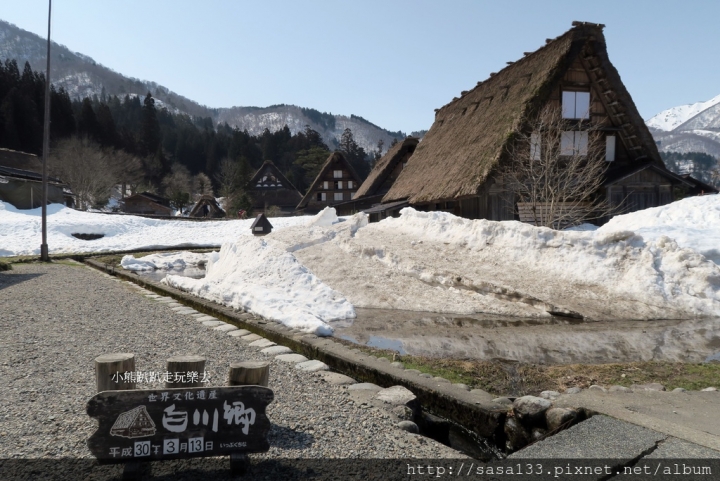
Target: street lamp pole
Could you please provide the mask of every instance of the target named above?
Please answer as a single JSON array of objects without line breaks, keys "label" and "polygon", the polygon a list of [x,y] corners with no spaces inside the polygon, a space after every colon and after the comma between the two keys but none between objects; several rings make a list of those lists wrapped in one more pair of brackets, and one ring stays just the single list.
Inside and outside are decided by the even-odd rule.
[{"label": "street lamp pole", "polygon": [[51,6],[52,0],[49,0],[48,21],[47,56],[47,63],[45,83],[44,127],[43,144],[42,189],[42,230],[41,261],[49,261],[49,255],[47,241],[47,210],[48,196],[47,167],[49,148],[50,120],[50,54],[51,42],[50,38],[51,28]]}]

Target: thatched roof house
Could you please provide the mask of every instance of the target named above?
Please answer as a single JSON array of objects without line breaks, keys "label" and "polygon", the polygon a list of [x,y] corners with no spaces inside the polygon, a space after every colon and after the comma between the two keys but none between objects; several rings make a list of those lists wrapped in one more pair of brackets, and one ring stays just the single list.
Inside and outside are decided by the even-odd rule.
[{"label": "thatched roof house", "polygon": [[123,212],[136,214],[162,216],[172,216],[174,211],[170,204],[170,199],[148,192],[142,192],[124,198],[121,202]]},{"label": "thatched roof house", "polygon": [[[42,178],[42,162],[36,155],[7,149],[0,149],[0,201],[6,202],[19,209],[33,209],[41,206],[43,189]],[[48,176],[48,203],[60,203],[72,208],[74,202],[74,197],[68,185],[57,178]]]},{"label": "thatched roof house", "polygon": [[264,213],[269,207],[274,206],[280,208],[280,214],[290,215],[295,209],[302,197],[301,193],[297,190],[293,184],[288,180],[271,160],[266,160],[257,171],[248,183],[248,191],[253,201],[253,210],[257,213]]},{"label": "thatched roof house", "polygon": [[359,177],[353,168],[341,153],[336,151],[329,155],[309,189],[297,206],[297,211],[303,210],[307,214],[317,212],[326,207],[353,199],[360,184]]},{"label": "thatched roof house", "polygon": [[[501,165],[507,161],[509,144],[513,141],[513,132],[528,131],[528,125],[547,104],[566,109],[573,102],[584,103],[585,112],[593,123],[602,125],[602,130],[614,147],[610,170],[634,170],[638,165],[650,164],[658,166],[661,172],[667,172],[652,137],[608,56],[602,25],[573,21],[573,28],[557,38],[546,41],[546,45],[516,61],[478,84],[436,111],[435,121],[384,198],[383,202],[406,200],[412,205],[423,210],[446,210],[465,217],[500,220],[517,218],[512,200],[506,203],[496,175]],[[676,184],[678,177],[660,175],[664,178],[650,186],[657,204],[672,201],[672,186]],[[636,188],[632,185],[622,185],[625,192]],[[584,117],[563,114],[563,118],[576,119]]]},{"label": "thatched roof house", "polygon": [[208,195],[202,195],[190,211],[189,217],[202,218],[222,218],[226,216],[225,211],[220,206],[214,196]]}]

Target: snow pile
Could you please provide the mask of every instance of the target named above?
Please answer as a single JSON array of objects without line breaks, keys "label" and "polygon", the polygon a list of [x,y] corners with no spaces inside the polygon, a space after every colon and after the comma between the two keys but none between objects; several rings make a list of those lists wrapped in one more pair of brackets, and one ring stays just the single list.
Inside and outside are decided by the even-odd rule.
[{"label": "snow pile", "polygon": [[662,111],[645,122],[650,127],[665,131],[671,131],[698,114],[719,103],[720,103],[720,94],[713,99],[703,102],[699,102],[692,104],[678,106]]},{"label": "snow pile", "polygon": [[335,208],[330,207],[326,207],[316,215],[307,222],[307,226],[328,227],[338,222],[339,222],[336,212]]},{"label": "snow pile", "polygon": [[199,253],[185,252],[173,252],[154,254],[148,255],[140,258],[136,258],[132,255],[127,255],[122,258],[121,265],[124,269],[135,271],[168,270],[182,270],[190,266],[198,266],[207,264],[208,260],[217,256],[217,252],[213,252],[208,254]]},{"label": "snow pile", "polygon": [[[68,253],[87,253],[143,249],[147,250],[170,247],[217,247],[242,235],[251,235],[250,226],[255,219],[206,221],[159,220],[130,215],[105,214],[78,211],[59,204],[52,204],[47,207],[48,246],[51,254]],[[0,256],[35,255],[40,254],[41,234],[41,209],[21,210],[0,201]],[[302,217],[285,217],[273,219],[273,225],[276,230],[295,225],[301,225],[307,222],[308,216]],[[104,238],[86,241],[72,237],[72,233],[89,234],[103,234]]]},{"label": "snow pile", "polygon": [[231,307],[248,311],[280,322],[290,327],[319,335],[330,335],[334,331],[327,323],[333,320],[355,318],[354,307],[340,294],[327,286],[280,245],[269,238],[240,237],[236,242],[223,244],[219,255],[210,259],[206,267],[207,275],[202,279],[192,279],[169,274],[162,282],[206,299]]},{"label": "snow pile", "polygon": [[641,236],[647,241],[657,241],[664,236],[671,238],[681,247],[693,249],[715,263],[720,265],[720,195],[706,195],[686,198],[670,204],[614,217],[606,224],[596,231],[601,234],[624,230],[631,230],[636,234]]}]

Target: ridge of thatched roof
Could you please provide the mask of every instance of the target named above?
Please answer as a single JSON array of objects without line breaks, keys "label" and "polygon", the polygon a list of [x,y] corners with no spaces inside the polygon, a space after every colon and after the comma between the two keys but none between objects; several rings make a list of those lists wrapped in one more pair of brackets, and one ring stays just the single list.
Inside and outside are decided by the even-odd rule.
[{"label": "ridge of thatched roof", "polygon": [[303,209],[308,203],[314,191],[318,186],[325,174],[330,168],[332,163],[336,160],[340,160],[345,166],[355,182],[360,185],[360,179],[354,169],[341,152],[335,151],[329,155],[327,159],[320,169],[315,179],[301,200],[297,207],[297,210]]},{"label": "ridge of thatched roof", "polygon": [[358,199],[364,196],[371,195],[375,195],[378,188],[384,183],[388,176],[392,173],[409,149],[417,146],[420,138],[414,137],[407,137],[407,138],[391,147],[381,159],[377,163],[363,183],[356,192],[355,199]]},{"label": "ridge of thatched roof", "polygon": [[[554,87],[558,85],[567,69],[588,44],[599,60],[608,80],[626,107],[626,118],[622,123],[631,123],[643,144],[642,154],[656,162],[660,158],[649,132],[613,66],[609,63],[602,25],[574,22],[573,28],[499,71],[436,111],[435,121],[382,202],[388,202],[404,199],[414,203],[476,195],[479,189],[505,154],[506,146],[515,132],[522,129],[529,119],[537,113],[547,101]],[[613,124],[619,120],[613,117]]]},{"label": "ridge of thatched roof", "polygon": [[253,176],[248,183],[248,185],[251,189],[256,186],[258,180],[266,168],[272,170],[277,179],[281,182],[283,188],[288,188],[293,190],[297,190],[295,186],[286,178],[275,164],[270,160],[265,160],[263,163]]}]

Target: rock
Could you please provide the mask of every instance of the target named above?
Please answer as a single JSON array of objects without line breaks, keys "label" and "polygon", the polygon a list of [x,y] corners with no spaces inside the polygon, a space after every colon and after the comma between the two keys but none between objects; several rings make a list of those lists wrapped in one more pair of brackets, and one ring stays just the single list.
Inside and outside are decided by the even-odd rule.
[{"label": "rock", "polygon": [[470,392],[475,395],[486,397],[491,397],[491,396],[488,392],[481,389],[472,389]]},{"label": "rock", "polygon": [[713,392],[718,391],[718,388],[714,387],[708,387],[703,389],[702,388],[701,392]]},{"label": "rock", "polygon": [[408,369],[404,371],[407,373],[416,374],[420,374],[422,373],[418,370],[414,369]]},{"label": "rock", "polygon": [[433,377],[433,380],[439,383],[445,383],[449,384],[452,383],[448,380],[442,377]]},{"label": "rock", "polygon": [[217,321],[218,319],[212,316],[204,315],[200,315],[196,317],[197,322],[212,321],[214,320]]},{"label": "rock", "polygon": [[409,390],[402,386],[392,386],[392,387],[380,390],[375,396],[375,398],[384,402],[395,406],[402,405],[410,406],[416,403],[417,397]]},{"label": "rock", "polygon": [[581,388],[577,387],[572,387],[565,390],[565,394],[576,394],[581,392],[582,390]]},{"label": "rock", "polygon": [[420,377],[431,379],[433,376],[427,373],[422,373],[421,372]]},{"label": "rock", "polygon": [[257,340],[262,339],[263,339],[262,336],[253,333],[245,336],[242,336],[241,339],[245,342],[250,343]]},{"label": "rock", "polygon": [[470,391],[470,387],[463,383],[454,383],[453,382],[452,387],[463,390],[468,391]]},{"label": "rock", "polygon": [[243,329],[239,329],[237,330],[228,332],[228,335],[234,337],[240,337],[245,336],[252,333],[250,331]]},{"label": "rock", "polygon": [[553,405],[549,400],[534,396],[524,396],[517,399],[513,402],[513,411],[520,422],[527,425],[531,425],[535,424],[539,421],[544,420],[544,413]]},{"label": "rock", "polygon": [[349,391],[353,391],[368,390],[378,392],[382,390],[383,388],[375,384],[371,383],[359,383],[349,386],[348,389]]},{"label": "rock", "polygon": [[642,385],[633,384],[630,388],[634,391],[665,391],[665,387],[663,385],[656,383],[650,383],[646,384],[640,384]]},{"label": "rock", "polygon": [[202,322],[203,325],[209,327],[214,327],[219,326],[225,324],[227,324],[222,321],[217,320],[213,321],[206,321]]},{"label": "rock", "polygon": [[513,402],[512,400],[506,397],[500,397],[492,399],[492,402],[508,407],[508,408],[512,406]]},{"label": "rock", "polygon": [[565,408],[549,408],[545,415],[547,427],[550,432],[555,431],[562,426],[569,423],[569,425],[573,424],[577,420],[578,414],[576,410]]},{"label": "rock", "polygon": [[261,352],[267,355],[271,355],[273,356],[283,354],[292,353],[292,349],[286,346],[281,346],[277,345],[275,346],[267,347],[261,350]]},{"label": "rock", "polygon": [[512,452],[521,449],[529,444],[530,436],[520,422],[515,417],[508,417],[505,423],[504,429],[506,437],[506,446],[508,451]]},{"label": "rock", "polygon": [[399,405],[392,408],[392,413],[402,420],[410,420],[414,419],[415,414],[413,410],[407,406],[403,405]]},{"label": "rock", "polygon": [[250,342],[249,346],[254,347],[261,348],[265,348],[270,347],[276,345],[276,343],[267,339],[263,338]]},{"label": "rock", "polygon": [[326,371],[329,370],[329,366],[326,364],[318,360],[311,360],[297,363],[295,367],[300,370],[308,372]]},{"label": "rock", "polygon": [[328,383],[334,385],[347,385],[354,384],[357,382],[355,380],[345,375],[338,373],[327,371],[319,371],[316,373]]},{"label": "rock", "polygon": [[633,391],[629,388],[623,386],[617,385],[613,385],[607,390],[610,392],[615,392],[632,393]]},{"label": "rock", "polygon": [[402,430],[415,434],[419,434],[419,430],[418,426],[414,422],[406,420],[405,420],[398,422],[397,427]]},{"label": "rock", "polygon": [[560,396],[560,393],[556,391],[544,391],[540,393],[540,397],[544,398],[545,399],[552,400]]},{"label": "rock", "polygon": [[239,330],[239,328],[238,327],[231,324],[226,324],[222,325],[219,325],[213,329],[215,330],[223,332],[230,332],[235,330]]},{"label": "rock", "polygon": [[680,387],[673,389],[672,393],[673,392],[687,392],[687,390],[683,388]]},{"label": "rock", "polygon": [[392,366],[399,369],[404,369],[404,364],[398,361],[394,361],[396,362],[392,362],[391,365]]},{"label": "rock", "polygon": [[604,387],[597,385],[592,385],[587,389],[591,391],[603,392],[607,392],[607,391]]},{"label": "rock", "polygon": [[378,361],[383,362],[389,362],[389,359],[388,359],[384,357],[380,357],[379,359],[378,357]]},{"label": "rock", "polygon": [[534,427],[531,431],[531,435],[530,437],[532,441],[533,442],[537,442],[543,439],[547,436],[548,431],[547,430],[542,428]]},{"label": "rock", "polygon": [[280,361],[287,362],[297,363],[307,361],[308,359],[304,356],[299,354],[293,353],[291,354],[284,354],[278,355],[274,358]]}]

